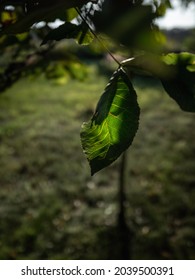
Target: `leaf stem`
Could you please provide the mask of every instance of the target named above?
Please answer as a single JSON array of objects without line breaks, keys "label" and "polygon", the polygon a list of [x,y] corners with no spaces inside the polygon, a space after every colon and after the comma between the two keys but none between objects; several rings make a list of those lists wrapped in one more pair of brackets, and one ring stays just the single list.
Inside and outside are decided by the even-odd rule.
[{"label": "leaf stem", "polygon": [[126,200],[126,184],[127,166],[128,160],[127,151],[125,151],[122,155],[119,170],[119,190],[118,195],[119,203],[118,224],[119,229],[120,247],[120,254],[121,259],[130,259],[131,255],[130,248],[131,250],[131,244],[132,232],[127,223],[126,216],[126,208],[125,204]]},{"label": "leaf stem", "polygon": [[76,10],[78,14],[81,18],[87,25],[90,31],[93,35],[98,41],[102,46],[108,53],[111,57],[118,65],[120,68],[122,65],[114,56],[103,42],[100,38],[91,27],[88,23],[86,18],[81,14],[80,10],[76,7],[75,10]]}]

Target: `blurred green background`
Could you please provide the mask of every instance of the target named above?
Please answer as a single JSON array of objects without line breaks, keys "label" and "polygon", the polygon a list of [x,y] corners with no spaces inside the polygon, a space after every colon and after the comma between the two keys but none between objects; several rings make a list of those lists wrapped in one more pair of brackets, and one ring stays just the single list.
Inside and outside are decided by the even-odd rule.
[{"label": "blurred green background", "polygon": [[[119,206],[118,192],[120,159],[111,166],[91,177],[87,161],[82,151],[79,135],[81,124],[90,118],[115,66],[107,56],[99,50],[84,47],[78,49],[74,43],[68,43],[53,51],[53,57],[50,53],[43,62],[0,95],[0,259],[122,259],[121,250],[121,234],[117,225]],[[126,221],[128,225],[128,248],[131,259],[195,259],[195,126],[193,114],[182,112],[174,101],[167,96],[158,81],[148,78],[134,77],[134,85],[136,89],[141,110],[140,127],[135,139],[127,154],[128,160],[126,187]],[[180,37],[167,34],[172,39],[166,49],[179,49],[194,50],[194,30],[190,31],[181,42]],[[68,62],[64,59],[71,51],[81,59],[78,61],[72,60]],[[10,54],[6,53],[1,58],[1,66]]]}]

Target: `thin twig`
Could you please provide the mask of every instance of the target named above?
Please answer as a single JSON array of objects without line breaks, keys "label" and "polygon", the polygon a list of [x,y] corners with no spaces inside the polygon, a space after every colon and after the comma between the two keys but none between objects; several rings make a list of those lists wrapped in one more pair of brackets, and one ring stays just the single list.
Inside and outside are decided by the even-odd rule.
[{"label": "thin twig", "polygon": [[112,58],[118,65],[119,67],[123,66],[121,64],[114,56],[103,42],[100,38],[91,27],[88,23],[85,17],[83,16],[78,8],[75,8],[75,9],[81,18],[87,25],[90,31],[102,46],[108,53]]}]

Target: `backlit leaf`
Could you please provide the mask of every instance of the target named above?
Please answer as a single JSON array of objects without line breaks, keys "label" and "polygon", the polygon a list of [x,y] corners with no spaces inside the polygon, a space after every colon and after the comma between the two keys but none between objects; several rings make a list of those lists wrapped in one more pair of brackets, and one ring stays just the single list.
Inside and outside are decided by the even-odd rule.
[{"label": "backlit leaf", "polygon": [[109,165],[119,157],[131,144],[138,128],[139,118],[139,107],[137,101],[136,93],[133,88],[131,83],[123,69],[119,68],[113,75],[98,103],[96,110],[92,118],[88,123],[84,123],[81,130],[81,140],[84,151],[89,161],[91,168],[91,173],[93,174],[105,167]]}]

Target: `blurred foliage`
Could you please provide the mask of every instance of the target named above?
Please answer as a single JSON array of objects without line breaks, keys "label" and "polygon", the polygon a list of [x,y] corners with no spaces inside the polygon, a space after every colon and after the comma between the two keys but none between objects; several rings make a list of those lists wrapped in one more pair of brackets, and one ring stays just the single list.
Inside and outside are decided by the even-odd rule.
[{"label": "blurred foliage", "polygon": [[[143,1],[129,1],[125,0],[121,1],[116,1],[104,0],[100,10],[95,12],[91,16],[89,13],[89,16],[95,26],[98,32],[102,32],[108,35],[119,43],[124,45],[129,48],[135,48],[155,51],[158,51],[160,47],[160,43],[156,34],[158,30],[153,21],[156,17],[160,16],[159,8],[162,4],[166,10],[169,1],[162,1],[159,5],[156,1],[152,1],[147,5],[143,5]],[[155,10],[153,5],[151,4],[155,4]]]},{"label": "blurred foliage", "polygon": [[[13,16],[18,19],[14,22],[12,21],[8,24],[1,21],[0,29],[2,30],[2,33],[10,34],[14,34],[21,33],[25,31],[28,31],[30,27],[34,24],[42,21],[49,22],[54,21],[56,18],[66,20],[71,18],[75,16],[71,8],[75,7],[79,7],[90,1],[84,0],[69,0],[65,1],[61,0],[51,1],[42,0],[36,1],[35,0],[31,1],[26,0],[22,1],[7,1],[5,0],[0,2],[0,13],[1,13],[8,9],[11,14],[17,14]],[[68,10],[71,9],[70,12],[63,12]]]},{"label": "blurred foliage", "polygon": [[[4,1],[1,5],[2,14],[5,13],[8,15],[8,19],[1,19],[1,34],[7,34],[20,33],[28,30],[34,24],[40,22],[45,22],[45,24],[59,18],[67,23],[74,18],[79,20],[79,18],[88,22],[91,20],[97,31],[100,31],[109,35],[113,38],[131,48],[136,47],[143,48],[149,45],[148,48],[152,47],[153,51],[158,44],[159,43],[155,34],[155,29],[153,21],[156,17],[163,16],[167,8],[171,6],[169,0],[155,1],[151,1],[146,5],[140,0],[135,1],[123,0],[119,2],[116,0],[93,1],[69,0],[64,3],[64,1],[55,1],[52,5],[44,0],[30,3],[27,1],[17,1],[15,2],[11,1],[12,9],[6,7],[10,1]],[[77,7],[81,6],[81,14],[77,8],[74,13],[72,7]],[[52,34],[59,33],[59,29],[55,29]],[[66,11],[66,15],[62,17],[62,10]],[[82,5],[89,1],[90,5]],[[146,45],[145,37],[147,37],[147,43]],[[59,37],[59,35],[53,36],[50,37]]]},{"label": "blurred foliage", "polygon": [[[93,30],[109,36],[116,44],[126,46],[131,55],[143,50],[157,53],[163,50],[165,43],[165,38],[159,28],[154,24],[154,20],[158,17],[164,16],[168,8],[171,8],[171,2],[167,0],[158,1],[154,0],[148,1],[146,5],[142,0],[131,1],[127,0],[118,1],[116,0],[93,1],[81,0],[70,0],[66,1],[58,0],[54,2],[42,0],[36,1],[9,1],[3,0],[0,5],[0,50],[6,53],[10,52],[9,59],[1,63],[0,75],[0,91],[2,91],[11,85],[21,77],[29,72],[29,68],[40,62],[47,52],[53,49],[54,41],[70,38],[75,38],[79,44],[89,44],[94,38]],[[58,27],[51,27],[49,24],[57,19],[63,23]],[[49,43],[40,48],[40,43]],[[62,80],[68,79],[68,73]],[[105,46],[110,43],[104,43]]]},{"label": "blurred foliage", "polygon": [[188,4],[195,2],[195,0],[181,0],[181,4],[182,3],[186,5],[190,5]]},{"label": "blurred foliage", "polygon": [[19,78],[26,76],[36,77],[43,71],[48,79],[56,79],[56,83],[66,83],[69,78],[84,80],[88,74],[85,66],[79,59],[74,49],[77,49],[72,41],[73,52],[69,51],[69,45],[65,45],[61,48],[52,44],[40,47],[45,29],[39,29],[38,33],[32,30],[29,34],[25,33],[19,35],[7,36],[1,37],[0,43],[0,47],[4,54],[0,59],[0,93],[14,84]]},{"label": "blurred foliage", "polygon": [[82,81],[86,79],[88,71],[87,70],[86,66],[77,61],[71,61],[67,62],[61,61],[56,61],[50,63],[45,70],[45,74],[47,78],[55,81],[55,83],[59,84],[63,84],[67,83],[70,78],[76,79]]},{"label": "blurred foliage", "polygon": [[195,36],[195,30],[194,28],[186,29],[179,28],[175,28],[171,30],[163,30],[163,32],[165,35],[167,39],[167,40],[164,46],[166,52],[176,52],[187,51],[193,53],[195,53],[195,44],[194,40]]},{"label": "blurred foliage", "polygon": [[42,45],[47,43],[49,41],[59,41],[65,39],[74,39],[81,45],[86,45],[90,44],[93,40],[94,39],[94,35],[87,29],[89,29],[87,24],[86,23],[82,23],[79,25],[74,24],[69,22],[65,22],[65,23],[56,28],[49,33],[43,40]]}]

